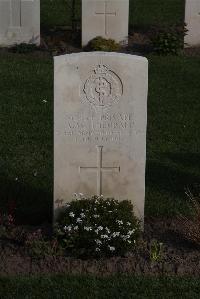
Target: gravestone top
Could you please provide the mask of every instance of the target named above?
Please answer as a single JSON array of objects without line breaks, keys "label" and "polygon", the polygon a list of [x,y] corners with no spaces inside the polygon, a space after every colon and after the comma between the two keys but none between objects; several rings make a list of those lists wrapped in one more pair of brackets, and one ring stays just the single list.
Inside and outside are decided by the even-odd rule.
[{"label": "gravestone top", "polygon": [[129,9],[129,0],[82,0],[82,45],[85,46],[92,39],[98,36],[101,36],[107,39],[111,38],[118,42],[125,44],[127,44],[128,36],[128,31]]},{"label": "gravestone top", "polygon": [[82,193],[87,196],[98,195],[104,195],[104,197],[113,197],[119,200],[128,199],[132,201],[137,215],[142,218],[144,213],[145,171],[147,109],[148,61],[143,57],[111,52],[87,52],[89,53],[68,54],[54,58],[54,78],[55,82],[54,91],[54,201],[55,214],[65,202],[70,201],[73,193]]},{"label": "gravestone top", "polygon": [[186,27],[188,31],[187,32],[184,39],[185,43],[185,47],[196,46],[200,45],[200,1],[198,0],[186,0],[185,5],[185,22],[187,26]]},{"label": "gravestone top", "polygon": [[33,43],[39,45],[40,41],[40,0],[0,0],[0,45],[7,46],[23,43]]}]

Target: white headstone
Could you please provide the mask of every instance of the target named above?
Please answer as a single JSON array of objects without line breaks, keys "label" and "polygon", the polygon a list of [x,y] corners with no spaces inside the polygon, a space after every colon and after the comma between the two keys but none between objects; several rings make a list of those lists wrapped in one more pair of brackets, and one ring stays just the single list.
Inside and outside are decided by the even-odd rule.
[{"label": "white headstone", "polygon": [[97,52],[70,54],[54,58],[55,68],[54,78],[55,82],[54,115],[54,202],[55,216],[63,204],[72,199],[74,193],[82,193],[86,196],[102,194],[106,197],[113,197],[119,200],[127,199],[131,200],[135,208],[136,215],[143,219],[144,210],[145,182],[146,138],[147,106],[148,71],[148,62],[146,58],[126,54]]},{"label": "white headstone", "polygon": [[82,0],[82,46],[85,46],[92,39],[98,36],[101,36],[107,39],[109,38],[113,39],[118,42],[127,43],[128,37],[128,32],[129,10],[129,0]]},{"label": "white headstone", "polygon": [[195,46],[200,45],[200,0],[186,0],[185,9],[185,22],[187,25],[187,29],[188,31],[186,37],[185,35],[185,39],[186,47],[191,46]]},{"label": "white headstone", "polygon": [[40,44],[40,0],[0,0],[0,46],[8,46],[21,43],[29,43]]}]

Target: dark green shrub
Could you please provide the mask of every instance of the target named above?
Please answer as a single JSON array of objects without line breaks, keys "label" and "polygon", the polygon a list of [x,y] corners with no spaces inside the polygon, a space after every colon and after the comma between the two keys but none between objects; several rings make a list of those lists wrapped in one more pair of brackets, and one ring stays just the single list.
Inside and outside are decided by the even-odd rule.
[{"label": "dark green shrub", "polygon": [[154,28],[153,31],[154,32],[151,38],[152,45],[155,52],[160,55],[169,55],[167,54],[177,55],[180,53],[184,46],[184,37],[187,33],[186,24],[182,25],[175,25],[170,28],[168,28],[164,27],[158,30],[156,29],[158,28]]},{"label": "dark green shrub", "polygon": [[88,44],[86,48],[87,50],[92,51],[98,51],[113,52],[118,51],[120,49],[120,45],[113,40],[111,39],[106,39],[102,37],[99,36],[91,40]]},{"label": "dark green shrub", "polygon": [[26,235],[25,243],[25,247],[28,254],[29,255],[33,258],[42,258],[46,257],[53,256],[61,255],[62,253],[61,247],[59,245],[56,239],[48,240],[47,237],[45,237],[40,229],[37,230],[37,231],[30,233]]},{"label": "dark green shrub", "polygon": [[39,48],[34,44],[20,43],[22,44],[17,44],[10,48],[10,51],[14,53],[25,54],[33,52],[37,50]]},{"label": "dark green shrub", "polygon": [[71,201],[60,216],[57,226],[57,232],[58,240],[69,254],[79,257],[102,257],[118,255],[123,255],[135,247],[139,236],[140,224],[136,217],[134,216],[132,204],[128,201],[123,201],[119,202],[113,199],[105,199],[102,197],[95,196],[91,198],[82,198],[78,200]]}]

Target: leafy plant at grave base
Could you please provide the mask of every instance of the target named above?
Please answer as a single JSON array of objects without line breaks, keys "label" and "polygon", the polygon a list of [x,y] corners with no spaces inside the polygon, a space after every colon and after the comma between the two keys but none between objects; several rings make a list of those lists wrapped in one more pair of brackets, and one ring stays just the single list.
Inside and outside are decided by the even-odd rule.
[{"label": "leafy plant at grave base", "polygon": [[121,46],[112,39],[106,39],[100,36],[99,36],[89,41],[89,42],[87,46],[86,45],[86,50],[91,51],[101,51],[114,52],[119,50]]},{"label": "leafy plant at grave base", "polygon": [[8,236],[12,230],[14,226],[14,220],[12,216],[12,215],[8,214],[10,215],[4,214],[0,214],[0,238],[4,238]]},{"label": "leafy plant at grave base", "polygon": [[155,34],[151,39],[154,51],[155,52],[160,55],[169,55],[167,54],[177,55],[180,53],[183,48],[184,44],[184,37],[186,34],[187,30],[185,29],[185,25],[183,26],[179,26],[173,27],[166,29],[167,28],[162,29],[155,33]]},{"label": "leafy plant at grave base", "polygon": [[24,233],[23,229],[16,226],[15,222],[15,218],[16,202],[13,200],[11,200],[8,204],[8,212],[6,213],[0,213],[0,238],[9,239],[16,240],[14,241],[20,242],[22,241]]},{"label": "leafy plant at grave base", "polygon": [[25,233],[24,229],[21,227],[16,226],[15,223],[14,216],[13,218],[12,214],[0,214],[0,238],[3,239],[11,240],[17,242],[19,245],[20,243],[22,244],[24,243]]},{"label": "leafy plant at grave base", "polygon": [[17,44],[10,48],[9,50],[14,53],[25,54],[33,52],[37,50],[39,48],[34,44],[20,43],[22,44]]},{"label": "leafy plant at grave base", "polygon": [[160,261],[162,257],[163,247],[163,243],[156,241],[158,240],[153,240],[150,245],[150,257],[151,261],[156,261],[156,262]]},{"label": "leafy plant at grave base", "polygon": [[191,193],[189,189],[186,192],[187,195],[189,199],[189,208],[191,212],[191,217],[187,217],[183,215],[179,216],[179,219],[181,223],[183,230],[184,237],[190,241],[200,246],[200,194],[196,196],[195,196]]},{"label": "leafy plant at grave base", "polygon": [[123,255],[134,248],[137,244],[140,234],[140,221],[134,216],[132,203],[126,200],[120,202],[114,199],[104,199],[103,196],[94,196],[91,198],[86,198],[82,195],[78,195],[76,199],[67,204],[64,210],[60,216],[57,223],[56,228],[57,237],[59,242],[68,253],[77,257],[85,258],[90,257],[108,257],[118,255]]},{"label": "leafy plant at grave base", "polygon": [[62,254],[62,249],[59,245],[56,239],[48,240],[45,238],[40,228],[38,230],[32,233],[30,233],[26,236],[25,245],[26,250],[28,254],[29,255],[33,258],[42,258],[52,256],[57,256]]}]

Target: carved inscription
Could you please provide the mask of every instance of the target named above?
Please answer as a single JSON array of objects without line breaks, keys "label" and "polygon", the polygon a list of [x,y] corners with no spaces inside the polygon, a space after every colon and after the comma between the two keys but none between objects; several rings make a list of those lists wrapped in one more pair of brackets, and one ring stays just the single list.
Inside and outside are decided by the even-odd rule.
[{"label": "carved inscription", "polygon": [[68,138],[69,142],[76,143],[86,143],[93,142],[100,143],[102,142],[107,143],[111,142],[118,143],[123,140],[123,136],[129,136],[133,133],[135,128],[134,117],[134,113],[112,113],[94,114],[93,116],[89,116],[83,113],[79,113],[71,115],[66,115],[66,121],[65,134]]},{"label": "carved inscription", "polygon": [[111,70],[106,66],[102,64],[99,64],[95,69],[91,75],[86,81],[84,84],[83,88],[84,96],[85,94],[85,99],[91,104],[97,107],[108,107],[112,105],[113,104],[118,102],[123,93],[123,87],[122,82],[118,75]]}]

